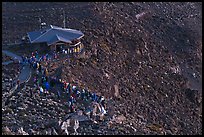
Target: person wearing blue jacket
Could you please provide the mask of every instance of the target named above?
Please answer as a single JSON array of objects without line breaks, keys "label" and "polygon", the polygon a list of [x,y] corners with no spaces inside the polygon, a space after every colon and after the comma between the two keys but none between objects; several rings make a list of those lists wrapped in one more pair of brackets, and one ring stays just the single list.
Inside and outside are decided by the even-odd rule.
[{"label": "person wearing blue jacket", "polygon": [[60,99],[61,95],[60,91],[58,89],[57,91],[58,99]]},{"label": "person wearing blue jacket", "polygon": [[45,84],[45,88],[48,92],[50,88],[50,85],[46,80]]},{"label": "person wearing blue jacket", "polygon": [[91,93],[91,97],[90,95],[92,101],[95,101],[95,98],[96,94],[95,93]]},{"label": "person wearing blue jacket", "polygon": [[84,100],[85,96],[85,90],[83,88],[81,94],[81,99]]}]

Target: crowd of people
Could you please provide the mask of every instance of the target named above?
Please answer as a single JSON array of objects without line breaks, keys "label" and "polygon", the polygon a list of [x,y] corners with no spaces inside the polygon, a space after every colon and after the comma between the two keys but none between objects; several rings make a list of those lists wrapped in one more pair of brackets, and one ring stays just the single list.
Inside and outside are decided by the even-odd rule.
[{"label": "crowd of people", "polygon": [[78,87],[68,82],[62,80],[55,77],[54,76],[50,77],[47,68],[42,66],[41,62],[48,62],[53,59],[56,59],[59,55],[55,52],[40,56],[39,55],[37,51],[34,53],[32,53],[31,57],[26,57],[22,56],[23,64],[29,64],[32,69],[37,72],[34,75],[33,80],[34,84],[39,90],[40,95],[44,95],[45,96],[51,92],[56,92],[57,96],[59,100],[62,99],[62,95],[63,91],[66,96],[67,103],[70,110],[70,112],[76,112],[77,108],[77,104],[76,106],[77,101],[81,100],[83,102],[94,102],[99,104],[99,109],[101,114],[104,115],[108,112],[106,112],[105,98],[102,96],[90,92],[86,89],[81,89]]}]

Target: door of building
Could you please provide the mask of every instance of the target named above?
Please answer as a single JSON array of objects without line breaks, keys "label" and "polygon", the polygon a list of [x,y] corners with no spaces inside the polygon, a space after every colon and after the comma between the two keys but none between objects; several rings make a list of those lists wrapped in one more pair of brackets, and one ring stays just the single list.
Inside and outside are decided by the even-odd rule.
[{"label": "door of building", "polygon": [[56,52],[62,52],[62,45],[56,45]]}]

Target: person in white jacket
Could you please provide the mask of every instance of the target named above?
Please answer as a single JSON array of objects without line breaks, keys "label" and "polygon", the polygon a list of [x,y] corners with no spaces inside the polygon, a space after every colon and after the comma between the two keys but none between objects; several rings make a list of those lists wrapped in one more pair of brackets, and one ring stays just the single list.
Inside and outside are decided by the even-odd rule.
[{"label": "person in white jacket", "polygon": [[43,94],[44,91],[42,87],[40,85],[40,94]]}]

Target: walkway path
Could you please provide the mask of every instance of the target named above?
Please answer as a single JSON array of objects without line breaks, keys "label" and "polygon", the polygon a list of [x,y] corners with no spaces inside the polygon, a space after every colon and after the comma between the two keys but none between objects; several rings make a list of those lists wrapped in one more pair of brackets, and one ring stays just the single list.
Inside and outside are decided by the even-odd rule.
[{"label": "walkway path", "polygon": [[[21,86],[19,88],[17,85],[13,88],[11,89],[9,95],[8,93],[7,101],[5,102],[9,102],[9,100],[16,92],[20,91],[22,86],[26,85],[27,81],[30,79],[32,71],[29,65],[27,64],[25,65],[24,65],[18,77],[18,78],[20,81]],[[16,54],[6,50],[2,50],[2,52],[8,56],[11,56],[9,57],[14,58],[20,61],[21,63],[22,61],[22,60],[21,56],[16,55]],[[60,87],[60,85],[59,85],[57,86],[56,87],[55,91],[60,91],[61,95],[61,97],[59,98],[63,99],[63,101],[67,102],[67,96],[65,92],[64,93]],[[60,66],[58,71],[56,72],[61,73],[62,73],[61,70],[62,66]],[[16,84],[16,81],[15,82]]]},{"label": "walkway path", "polygon": [[[19,78],[20,82],[20,84],[27,82],[30,78],[31,76],[31,67],[30,69],[29,65],[25,65],[21,71],[18,78]],[[4,107],[12,96],[16,93],[14,92],[19,90],[15,90],[18,89],[18,85],[15,85],[10,91],[6,100],[6,102],[2,102],[2,107]],[[22,58],[19,56],[11,52],[6,50],[2,50],[2,52],[8,56],[12,57],[10,58],[15,58],[19,60],[21,62],[22,62]],[[17,83],[17,80],[15,80],[14,83]]]},{"label": "walkway path", "polygon": [[2,52],[8,56],[12,57],[10,58],[15,58],[19,60],[21,61],[19,62],[22,62],[22,58],[14,53],[11,52],[6,50],[2,50]]},{"label": "walkway path", "polygon": [[31,68],[28,66],[30,65],[26,65],[22,67],[24,68],[22,69],[20,74],[19,77],[20,83],[24,83],[24,82],[28,81],[31,75]]},{"label": "walkway path", "polygon": [[7,65],[14,62],[13,61],[13,60],[10,61],[2,62],[2,65]]},{"label": "walkway path", "polygon": [[[19,76],[20,83],[22,83],[26,82],[29,78],[31,74],[31,67],[30,69],[29,65],[25,65],[24,67],[23,65],[23,68],[20,73]],[[21,62],[22,62],[22,58],[14,53],[11,52],[6,50],[2,50],[2,52],[8,56],[12,57],[10,58],[15,58],[19,60]],[[6,63],[5,61],[4,63]]]}]

